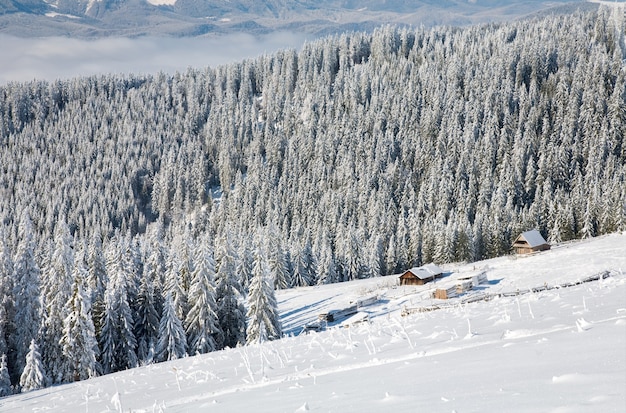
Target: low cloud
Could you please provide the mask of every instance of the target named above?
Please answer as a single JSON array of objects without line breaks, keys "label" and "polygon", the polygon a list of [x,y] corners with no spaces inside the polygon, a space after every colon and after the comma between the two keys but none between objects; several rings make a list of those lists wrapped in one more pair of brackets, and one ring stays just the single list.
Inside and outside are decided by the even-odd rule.
[{"label": "low cloud", "polygon": [[23,82],[37,79],[52,80],[107,73],[121,73],[152,74],[161,71],[168,73],[185,70],[189,67],[201,68],[208,66],[212,67],[275,52],[281,49],[294,48],[299,49],[307,39],[304,35],[287,32],[277,32],[257,38],[247,34],[234,34],[222,36],[186,38],[145,37],[139,38],[107,38],[95,40],[83,40],[60,37],[38,38],[22,38],[0,35],[0,85],[13,81]]}]

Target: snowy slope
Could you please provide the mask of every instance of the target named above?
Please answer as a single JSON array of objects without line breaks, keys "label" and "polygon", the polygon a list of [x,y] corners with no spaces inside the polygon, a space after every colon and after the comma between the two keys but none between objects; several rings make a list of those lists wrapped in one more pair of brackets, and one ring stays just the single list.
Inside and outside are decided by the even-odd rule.
[{"label": "snowy slope", "polygon": [[[234,411],[289,412],[301,411],[372,412],[380,411],[411,412],[541,411],[552,412],[623,412],[626,406],[626,233],[556,246],[553,250],[522,258],[504,257],[472,264],[443,266],[449,273],[434,286],[396,287],[396,276],[278,292],[284,329],[295,333],[322,313],[349,306],[351,301],[377,296],[378,301],[362,308],[358,316],[369,315],[369,322],[355,323],[346,328],[330,327],[325,332],[295,335],[282,340],[154,365],[82,382],[0,399],[0,412],[64,411],[87,412],[117,411],[152,412]],[[457,279],[484,271],[490,282],[453,300],[436,300],[429,297],[433,288],[454,285]],[[608,270],[609,277],[559,289],[554,286],[572,284]],[[492,299],[465,304],[461,301],[480,292]],[[435,305],[441,309],[402,316],[408,309],[431,308]],[[497,296],[519,290],[519,295]]]}]

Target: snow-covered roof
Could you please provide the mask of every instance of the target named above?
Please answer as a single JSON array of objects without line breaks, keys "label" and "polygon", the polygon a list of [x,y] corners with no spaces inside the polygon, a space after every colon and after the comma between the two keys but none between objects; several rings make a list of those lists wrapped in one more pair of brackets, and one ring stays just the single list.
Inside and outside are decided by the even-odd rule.
[{"label": "snow-covered roof", "polygon": [[439,275],[443,273],[443,270],[439,267],[433,263],[430,263],[420,267],[423,268],[427,271],[432,275]]},{"label": "snow-covered roof", "polygon": [[423,280],[426,279],[431,278],[434,276],[431,274],[423,268],[421,267],[415,267],[410,269],[406,272],[409,272],[419,279]]},{"label": "snow-covered roof", "polygon": [[523,233],[519,235],[515,241],[516,244],[520,241],[525,241],[531,247],[536,247],[542,245],[547,244],[546,240],[542,236],[537,230],[531,230]]},{"label": "snow-covered roof", "polygon": [[421,267],[415,267],[408,270],[410,272],[418,278],[423,280],[434,277],[443,273],[443,270],[434,264],[430,263]]}]

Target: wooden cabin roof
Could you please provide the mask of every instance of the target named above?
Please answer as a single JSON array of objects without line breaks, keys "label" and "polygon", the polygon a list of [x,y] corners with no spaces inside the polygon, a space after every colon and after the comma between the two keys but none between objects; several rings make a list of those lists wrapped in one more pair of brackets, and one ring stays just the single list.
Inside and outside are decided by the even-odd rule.
[{"label": "wooden cabin roof", "polygon": [[434,276],[443,274],[443,270],[439,267],[433,263],[430,263],[420,267],[423,268]]},{"label": "wooden cabin roof", "polygon": [[527,246],[532,248],[547,244],[546,240],[543,237],[537,230],[530,230],[532,231],[527,231],[519,235],[515,240],[513,246],[519,245]]},{"label": "wooden cabin roof", "polygon": [[409,273],[422,280],[432,278],[442,274],[443,270],[434,264],[432,263],[421,267],[415,267],[408,270],[400,277],[403,277]]}]

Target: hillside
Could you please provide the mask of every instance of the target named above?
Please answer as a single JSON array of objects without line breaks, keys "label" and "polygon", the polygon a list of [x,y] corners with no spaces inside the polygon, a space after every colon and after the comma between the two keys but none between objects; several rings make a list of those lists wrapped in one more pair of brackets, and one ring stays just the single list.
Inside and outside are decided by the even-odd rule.
[{"label": "hillside", "polygon": [[[214,68],[190,68],[183,73],[146,75],[104,75],[54,81],[12,82],[0,88],[0,352],[7,361],[0,365],[0,394],[26,388],[66,383],[182,356],[186,352],[202,354],[255,341],[280,334],[273,291],[377,278],[427,263],[473,262],[507,255],[517,234],[534,228],[553,244],[626,230],[626,49],[624,9],[601,6],[597,12],[576,12],[500,24],[413,29],[388,27],[324,38],[302,47]],[[244,307],[254,300],[257,304],[249,315]],[[288,332],[301,326],[285,323]]]},{"label": "hillside", "polygon": [[626,102],[624,15],[605,9],[598,13],[576,13],[499,25],[413,30],[386,27],[371,33],[344,34],[310,43],[300,51],[289,50],[226,66],[192,69],[172,75],[107,75],[52,82],[13,83],[0,88],[0,195],[0,212],[13,248],[17,245],[18,211],[28,211],[39,246],[53,235],[56,224],[63,220],[78,238],[111,237],[117,233],[147,237],[151,227],[161,226],[167,246],[175,234],[191,230],[191,239],[208,230],[220,239],[230,231],[237,248],[270,229],[294,255],[309,243],[315,257],[334,261],[338,273],[330,281],[363,277],[365,266],[385,274],[426,261],[477,260],[506,253],[516,234],[535,227],[553,241],[600,235],[625,228]]},{"label": "hillside", "polygon": [[[626,405],[626,273],[626,233],[556,245],[553,250],[526,257],[505,257],[474,263],[447,266],[448,276],[437,283],[444,285],[465,274],[485,271],[489,280],[481,292],[495,295],[520,290],[520,294],[462,305],[463,296],[449,302],[430,298],[433,285],[418,287],[397,287],[395,276],[350,282],[339,285],[300,288],[278,293],[282,323],[295,335],[278,341],[216,352],[200,356],[138,368],[90,380],[0,399],[2,412],[44,411],[119,411],[148,412],[218,411],[261,412],[329,411],[355,412],[389,410],[400,412],[500,411],[517,412],[537,411],[618,412]],[[320,333],[296,334],[300,327],[327,309],[341,307],[351,300],[375,294],[379,302],[362,309],[370,316],[367,322],[332,327]],[[608,278],[564,288],[552,287],[577,281],[608,270]],[[402,316],[407,307],[428,307],[437,303],[442,309]],[[549,286],[545,291],[524,293],[525,288]]]}]

